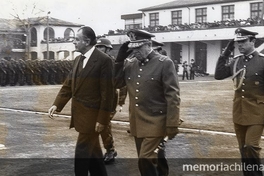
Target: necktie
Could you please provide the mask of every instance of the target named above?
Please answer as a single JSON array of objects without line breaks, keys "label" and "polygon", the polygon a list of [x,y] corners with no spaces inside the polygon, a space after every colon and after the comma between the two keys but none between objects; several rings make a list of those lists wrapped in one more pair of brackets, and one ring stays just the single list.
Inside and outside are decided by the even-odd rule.
[{"label": "necktie", "polygon": [[86,57],[85,56],[81,56],[80,59],[78,67],[78,73],[80,73],[82,71],[83,67],[83,61]]}]

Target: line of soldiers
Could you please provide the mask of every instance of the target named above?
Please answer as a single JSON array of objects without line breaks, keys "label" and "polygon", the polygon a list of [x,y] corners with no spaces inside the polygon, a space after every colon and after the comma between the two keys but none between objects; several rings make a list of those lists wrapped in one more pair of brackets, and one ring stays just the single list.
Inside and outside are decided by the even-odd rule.
[{"label": "line of soldiers", "polygon": [[9,86],[21,85],[19,86],[28,85],[41,85],[58,84],[62,84],[72,67],[72,61],[64,60],[63,61],[59,60],[58,61],[52,60],[27,60],[25,61],[21,59],[18,60],[14,59],[7,60],[3,58],[0,61],[0,85],[2,86],[11,85]]}]

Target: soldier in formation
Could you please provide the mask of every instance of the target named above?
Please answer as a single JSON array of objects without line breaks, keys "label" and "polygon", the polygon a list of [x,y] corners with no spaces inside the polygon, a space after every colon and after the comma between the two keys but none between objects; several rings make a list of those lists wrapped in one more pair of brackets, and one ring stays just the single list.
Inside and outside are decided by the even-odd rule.
[{"label": "soldier in formation", "polygon": [[7,60],[3,58],[0,61],[0,86],[12,86],[21,85],[19,86],[28,85],[41,85],[58,84],[62,84],[70,70],[72,66],[72,61],[64,60],[60,60],[56,61],[52,60],[33,60],[13,59]]}]

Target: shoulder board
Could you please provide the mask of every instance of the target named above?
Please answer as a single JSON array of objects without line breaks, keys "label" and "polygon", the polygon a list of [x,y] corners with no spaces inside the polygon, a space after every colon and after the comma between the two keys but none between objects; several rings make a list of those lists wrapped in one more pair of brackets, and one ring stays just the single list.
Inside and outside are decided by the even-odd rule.
[{"label": "shoulder board", "polygon": [[235,59],[243,55],[244,54],[241,54],[234,56],[233,60],[234,59]]},{"label": "shoulder board", "polygon": [[159,58],[159,61],[163,62],[163,61],[167,59],[169,57],[164,56],[164,57]]},{"label": "shoulder board", "polygon": [[129,62],[133,62],[137,59],[134,57],[129,58],[125,59]]}]

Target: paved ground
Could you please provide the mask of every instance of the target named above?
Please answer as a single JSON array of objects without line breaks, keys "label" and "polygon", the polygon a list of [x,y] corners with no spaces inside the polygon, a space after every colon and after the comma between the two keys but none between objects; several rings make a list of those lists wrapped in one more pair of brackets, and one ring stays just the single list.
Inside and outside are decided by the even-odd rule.
[{"label": "paved ground", "polygon": [[[3,107],[12,108],[7,110],[0,108],[0,176],[43,176],[73,176],[73,156],[77,134],[74,129],[68,129],[69,122],[69,118],[58,117],[54,120],[49,119],[46,114],[34,112],[46,112],[50,106],[60,87],[61,86],[26,86],[20,87],[4,87],[0,89],[0,107]],[[222,170],[228,170],[226,163],[229,166],[240,163],[236,139],[232,134],[233,130],[231,117],[232,97],[233,92],[229,80],[219,82],[207,77],[192,81],[180,81],[182,102],[181,109],[181,116],[185,121],[181,128],[181,133],[174,139],[167,143],[167,157],[169,158],[170,172],[170,176],[219,175],[241,175],[241,172],[221,171]],[[115,145],[118,152],[118,156],[115,163],[106,167],[110,176],[139,176],[137,165],[137,158],[133,138],[125,131],[129,128],[127,123],[116,123],[116,121],[127,121],[127,104],[122,111],[117,113],[113,125],[113,133],[115,140]],[[200,168],[211,171],[200,172],[196,171],[183,171],[183,164],[206,164],[197,166],[207,166],[210,168]],[[209,130],[227,132],[222,134],[210,133],[200,130]],[[70,104],[68,104],[62,113],[68,115]],[[28,111],[13,111],[12,109],[22,109]]]}]

